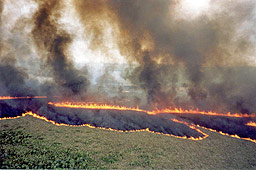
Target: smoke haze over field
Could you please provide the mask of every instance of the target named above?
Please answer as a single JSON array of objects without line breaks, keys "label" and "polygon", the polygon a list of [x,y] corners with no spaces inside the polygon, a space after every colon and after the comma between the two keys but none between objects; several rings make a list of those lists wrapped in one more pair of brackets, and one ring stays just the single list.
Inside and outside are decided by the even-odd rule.
[{"label": "smoke haze over field", "polygon": [[20,1],[8,0],[0,0],[0,90],[0,96],[15,96],[40,95],[57,96],[64,100],[76,100],[110,102],[118,104],[137,105],[149,108],[155,107],[172,107],[195,108],[225,112],[236,112],[249,113],[256,112],[256,99],[255,95],[256,89],[256,34],[255,30],[256,12],[256,2],[252,0],[211,0],[201,12],[195,15],[185,7],[187,1],[169,0],[136,0],[132,1],[112,0],[87,1],[64,0],[41,1],[37,0],[24,0]]}]

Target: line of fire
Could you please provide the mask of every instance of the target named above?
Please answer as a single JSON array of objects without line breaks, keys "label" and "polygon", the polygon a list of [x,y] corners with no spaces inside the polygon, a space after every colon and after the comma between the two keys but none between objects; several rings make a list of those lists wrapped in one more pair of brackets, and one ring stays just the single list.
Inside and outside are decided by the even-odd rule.
[{"label": "line of fire", "polygon": [[215,133],[242,140],[253,145],[256,141],[256,11],[256,0],[161,0],[11,0],[0,0],[0,122],[28,116],[32,116],[36,118],[58,126],[68,126],[72,127],[81,126],[119,132],[146,132],[153,133],[171,138],[175,137],[186,140],[196,140],[196,142],[204,142],[211,139],[210,135]]},{"label": "line of fire", "polygon": [[[144,131],[178,138],[194,140],[202,140],[208,137],[209,135],[201,130],[199,129],[204,129],[228,136],[249,141],[256,143],[256,130],[255,126],[256,116],[255,114],[233,114],[229,113],[225,114],[220,113],[195,110],[188,110],[180,108],[168,108],[148,110],[137,107],[131,107],[89,102],[56,102],[48,101],[46,96],[32,96],[20,97],[0,96],[1,112],[1,120],[15,119],[29,115],[34,117],[51,123],[58,126],[71,126],[69,127],[85,126],[91,128],[97,128],[105,130],[109,130],[119,132],[140,132]],[[14,111],[6,105],[4,105],[5,101],[11,101],[14,103],[24,106],[17,112],[18,108]],[[239,129],[231,129],[223,124],[217,123],[221,120],[229,121],[229,125],[239,127]],[[31,107],[24,107],[27,103],[29,105],[32,103],[42,106],[36,109]],[[61,116],[52,116],[52,112]],[[125,122],[122,125],[119,121]],[[17,114],[9,114],[9,112],[13,113]]]}]

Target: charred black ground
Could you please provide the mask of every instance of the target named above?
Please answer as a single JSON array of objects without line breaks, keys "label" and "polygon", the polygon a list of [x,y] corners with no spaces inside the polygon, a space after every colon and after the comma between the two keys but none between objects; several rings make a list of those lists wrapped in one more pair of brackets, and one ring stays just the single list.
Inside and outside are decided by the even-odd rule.
[{"label": "charred black ground", "polygon": [[[177,136],[195,137],[196,138],[205,136],[195,130],[190,128],[186,125],[174,122],[168,119],[162,118],[157,116],[149,115],[143,112],[129,111],[125,111],[85,109],[58,108],[47,104],[47,102],[43,101],[39,102],[38,100],[33,99],[29,101],[24,100],[20,101],[1,101],[0,105],[1,111],[1,117],[14,117],[19,116],[28,111],[32,111],[37,114],[46,117],[47,119],[55,121],[57,123],[62,123],[70,125],[76,125],[89,124],[96,127],[112,128],[113,129],[125,131],[128,130],[139,130],[149,128],[150,131],[159,132],[165,134],[169,134]],[[10,102],[16,107],[10,107]]]},{"label": "charred black ground", "polygon": [[182,123],[178,123],[171,120],[172,119],[177,119],[186,123],[198,125],[233,135],[238,135],[239,137],[246,138],[256,139],[256,128],[245,125],[250,121],[256,121],[256,118],[238,118],[230,117],[189,114],[174,114],[176,113],[165,114],[149,115],[145,112],[127,111],[108,110],[100,109],[89,109],[67,108],[60,108],[52,105],[48,105],[48,101],[44,99],[32,99],[26,100],[22,99],[22,100],[5,100],[0,101],[1,117],[14,117],[19,116],[28,111],[31,111],[41,116],[45,116],[48,120],[52,120],[58,123],[63,123],[69,125],[76,125],[89,124],[96,127],[102,127],[125,131],[128,130],[139,130],[148,128],[152,131],[184,137],[184,136],[197,138],[205,135],[197,131]]}]

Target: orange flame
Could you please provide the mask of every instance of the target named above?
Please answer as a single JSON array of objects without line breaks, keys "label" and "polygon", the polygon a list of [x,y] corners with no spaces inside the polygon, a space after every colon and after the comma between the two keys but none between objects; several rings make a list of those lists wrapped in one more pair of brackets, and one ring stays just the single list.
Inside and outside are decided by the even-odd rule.
[{"label": "orange flame", "polygon": [[[81,127],[83,126],[91,128],[96,128],[104,130],[108,130],[118,132],[149,132],[151,133],[164,135],[178,138],[185,139],[196,140],[200,140],[204,139],[208,137],[208,135],[202,132],[202,133],[205,136],[203,137],[194,138],[196,137],[177,136],[174,136],[176,135],[162,133],[149,130],[149,128],[137,130],[118,130],[110,128],[98,127],[93,126],[89,124],[75,125],[71,125],[62,123],[58,123],[52,120],[50,120],[43,116],[40,116],[32,112],[25,112],[27,113],[23,113],[22,116],[13,117],[1,118],[0,119],[1,120],[5,120],[14,119],[26,116],[27,115],[33,116],[34,117],[45,121],[53,124],[57,126],[62,126],[77,127]],[[200,132],[201,133],[200,129],[198,132]]]},{"label": "orange flame", "polygon": [[0,96],[0,100],[7,100],[20,99],[25,99],[38,98],[47,98],[47,96],[33,96],[19,97],[18,97],[4,96]]},{"label": "orange flame", "polygon": [[223,131],[218,131],[213,129],[204,127],[205,126],[195,125],[200,128],[201,128],[214,132],[218,133],[225,136],[233,137],[234,138],[246,140],[256,143],[256,140],[249,138],[245,138],[239,137],[239,136],[235,134],[236,135],[231,135],[227,133],[221,132]]},{"label": "orange flame", "polygon": [[198,114],[212,116],[219,116],[228,117],[245,118],[252,118],[256,117],[256,114],[240,114],[238,113],[232,114],[229,112],[226,114],[220,113],[209,111],[200,111],[199,109],[193,110],[188,110],[180,108],[173,108],[175,109],[169,108],[165,108],[167,109],[156,109],[150,112],[147,113],[151,114],[168,113],[182,114],[186,113],[184,114]]},{"label": "orange flame", "polygon": [[47,104],[53,105],[56,107],[76,108],[87,109],[98,109],[117,110],[125,110],[134,111],[145,112],[149,114],[156,115],[154,114],[164,113],[187,114],[197,114],[213,116],[233,117],[240,118],[255,118],[256,116],[256,114],[241,114],[237,113],[235,114],[231,114],[230,112],[226,114],[218,113],[210,111],[209,112],[205,111],[193,110],[188,110],[180,108],[176,108],[172,109],[172,108],[161,109],[157,109],[150,111],[141,109],[137,106],[138,107],[129,107],[114,105],[103,104],[91,103],[86,103],[78,102],[74,103],[70,102],[58,102],[56,103],[50,102]]},{"label": "orange flame", "polygon": [[[219,134],[235,138],[246,140],[251,141],[255,143],[256,143],[256,140],[255,140],[248,138],[242,138],[237,135],[231,135],[227,133],[221,132],[223,131],[218,131],[213,129],[204,127],[205,126],[195,125],[199,128],[201,128],[214,132],[219,133]],[[196,130],[201,133],[202,133],[208,137],[209,136],[200,130],[196,128],[194,124],[189,125],[187,122],[180,121],[176,119],[171,119],[171,120],[176,122],[185,124],[189,126],[191,128]],[[256,126],[256,123],[255,124]]]},{"label": "orange flame", "polygon": [[50,102],[47,104],[52,105],[54,105],[56,107],[60,107],[73,108],[90,109],[111,110],[118,110],[122,111],[126,110],[133,111],[144,112],[148,112],[145,110],[141,109],[137,106],[138,107],[129,107],[113,105],[104,104],[90,103],[81,103],[83,102],[76,103],[68,102],[64,102],[54,103]]},{"label": "orange flame", "polygon": [[[172,121],[182,124],[184,124],[192,129],[193,129],[200,133],[204,135],[204,137],[199,137],[200,139],[204,139],[208,137],[209,135],[203,132],[199,129],[195,127],[196,126],[192,124],[190,125],[189,123],[175,119],[171,119]],[[191,138],[193,138],[192,136]]]},{"label": "orange flame", "polygon": [[[156,109],[152,111],[145,110],[141,109],[137,106],[138,107],[132,107],[118,106],[105,104],[89,103],[84,103],[80,102],[78,103],[66,102],[62,102],[56,103],[50,102],[47,104],[57,107],[75,108],[88,109],[93,109],[118,110],[122,111],[124,110],[133,111],[144,112],[148,114],[171,113],[180,114],[198,114],[214,116],[221,116],[241,118],[247,117],[254,118],[256,117],[256,114],[237,114],[239,113],[233,114],[229,113],[225,114],[213,112],[209,112],[196,110],[187,110],[179,108],[175,108],[173,109],[169,108],[165,109]],[[96,127],[89,124],[77,125],[70,125],[62,123],[58,123],[54,121],[46,119],[48,118],[41,116],[31,112],[27,112],[27,113],[22,114],[22,116],[4,118],[0,118],[0,120],[13,119],[19,118],[28,115],[44,120],[58,126],[66,126],[75,127],[84,126],[92,128],[97,128],[105,130],[109,130],[119,132],[142,132],[146,131],[152,133],[175,137],[185,139],[197,140],[201,140],[206,138],[209,136],[197,128],[196,127],[202,128],[208,130],[219,133],[219,134],[224,135],[235,138],[247,140],[256,143],[256,140],[255,140],[248,138],[242,138],[237,135],[230,135],[221,131],[217,131],[213,129],[208,128],[198,125],[189,124],[189,123],[177,120],[178,119],[170,119],[173,121],[178,123],[182,123],[186,125],[200,133],[204,135],[203,137],[198,137],[198,138],[182,136],[183,137],[173,135],[171,134],[166,134],[149,130],[149,128],[138,130],[124,130],[126,131],[113,129],[112,128]],[[12,97],[6,96],[8,97],[0,97],[0,100],[15,99],[38,98],[48,98],[45,96],[23,97]],[[245,125],[252,126],[256,126],[256,122],[249,122]]]},{"label": "orange flame", "polygon": [[251,122],[253,121],[246,123],[247,126],[251,126],[256,127],[256,122]]},{"label": "orange flame", "polygon": [[[146,112],[147,114],[151,114],[155,115],[156,114],[163,113],[188,114],[197,114],[213,116],[233,117],[240,118],[255,118],[256,114],[238,114],[240,113],[233,114],[229,113],[225,114],[213,112],[209,112],[196,110],[186,110],[181,108],[177,108],[171,109],[172,108],[160,109],[156,109],[152,111],[144,110],[137,107],[136,108],[132,107],[119,106],[103,104],[89,103],[79,103],[65,102],[53,103],[51,102],[47,104],[53,105],[56,107],[76,108],[87,109],[98,109],[119,110],[128,110],[133,111]],[[186,122],[183,122],[176,119],[171,119],[171,120],[176,122],[185,124],[191,128],[196,130],[201,133],[204,134],[204,137],[200,137],[195,139],[193,137],[189,138],[185,137],[178,137],[180,138],[196,140],[201,140],[209,136],[195,127],[196,126],[194,125],[190,125]],[[198,127],[200,127],[211,131],[216,132],[222,135],[224,135],[235,138],[247,140],[256,143],[256,140],[255,140],[248,138],[242,138],[237,135],[230,135],[227,133],[208,128],[198,125],[196,125]],[[153,132],[151,133],[155,133],[162,134],[158,132]],[[174,136],[172,135],[168,135],[167,133],[167,136]],[[144,131],[146,130],[141,130]]]}]

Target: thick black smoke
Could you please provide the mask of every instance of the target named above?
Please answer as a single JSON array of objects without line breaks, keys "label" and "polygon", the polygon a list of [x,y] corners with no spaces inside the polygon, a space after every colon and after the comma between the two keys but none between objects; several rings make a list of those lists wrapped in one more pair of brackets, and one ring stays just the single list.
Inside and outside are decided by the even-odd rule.
[{"label": "thick black smoke", "polygon": [[[90,43],[90,49],[106,52],[106,41],[104,36],[107,22],[113,25],[114,38],[121,54],[126,57],[129,62],[137,62],[138,66],[135,70],[133,65],[124,77],[140,87],[146,95],[148,107],[154,105],[160,107],[172,106],[213,110],[224,112],[228,111],[237,112],[254,112],[256,109],[252,103],[255,103],[256,99],[253,95],[255,85],[255,69],[250,64],[249,55],[253,56],[255,48],[255,1],[250,0],[231,2],[211,1],[209,11],[195,18],[179,17],[178,11],[182,2],[166,0],[161,1],[147,0],[123,1],[119,0],[101,1],[76,1],[72,2],[82,24],[91,37]],[[64,1],[36,1],[38,6],[30,19],[21,18],[16,24],[22,24],[10,30],[14,36],[8,39],[7,33],[3,31],[3,25],[1,21],[1,58],[13,58],[14,64],[1,63],[1,68],[6,69],[13,67],[13,73],[17,74],[21,83],[13,82],[10,87],[7,78],[1,78],[1,87],[7,89],[3,95],[26,95],[23,91],[33,86],[34,93],[41,93],[59,96],[74,96],[85,97],[89,86],[89,81],[87,73],[76,68],[73,63],[68,50],[75,36],[66,31],[64,26],[58,21],[63,10]],[[36,45],[37,62],[35,74],[31,66],[29,71],[20,67],[23,61],[27,62],[30,58],[22,58],[19,54],[25,56],[33,50],[23,50],[30,46]],[[21,28],[32,28],[31,33],[32,42],[22,42]],[[97,81],[102,84],[110,77],[104,77],[110,73],[102,75],[102,79]],[[1,14],[7,2],[1,1],[0,7]],[[139,93],[135,98],[143,102]],[[108,88],[98,90],[101,93]]]},{"label": "thick black smoke", "polygon": [[[206,107],[217,100],[210,100],[217,95],[220,99],[223,94],[221,90],[212,92],[210,87],[214,84],[208,84],[209,80],[213,83],[209,78],[208,70],[211,69],[211,74],[216,74],[215,78],[227,74],[227,71],[220,72],[218,68],[223,67],[232,66],[234,70],[239,70],[239,66],[243,65],[244,69],[241,74],[244,72],[250,72],[251,68],[247,67],[246,57],[250,51],[254,48],[254,41],[250,41],[250,37],[255,35],[253,27],[249,25],[246,29],[241,31],[241,26],[247,22],[253,22],[255,19],[254,13],[256,5],[255,1],[233,2],[221,4],[216,14],[202,16],[195,19],[176,19],[174,9],[178,5],[171,1],[148,1],[138,0],[134,2],[128,1],[114,1],[110,3],[110,7],[117,16],[121,31],[120,42],[120,50],[140,62],[143,68],[140,72],[135,73],[129,78],[135,78],[139,76],[143,88],[145,88],[151,102],[153,98],[158,99],[158,94],[162,97],[162,87],[169,88],[163,83],[166,77],[167,79],[169,74],[173,74],[173,72],[164,72],[167,70],[162,70],[166,76],[160,78],[159,68],[163,64],[167,64],[171,67],[176,64],[185,69],[186,73],[184,77],[186,81],[187,94],[190,99],[190,106],[212,109],[216,108]],[[254,81],[242,81],[245,77],[236,75],[235,71],[231,71],[228,76],[231,78],[235,76],[235,86],[232,80],[222,79],[218,83],[219,87],[228,86],[234,91],[249,83],[251,87],[256,85]],[[225,103],[229,109],[230,100],[245,105],[251,101],[251,97],[244,94],[243,89],[239,94],[230,93],[228,99]],[[148,58],[144,60],[143,40],[148,41],[152,39],[154,46],[146,49]],[[249,112],[253,112],[254,106],[247,107]],[[237,107],[235,111],[240,112],[244,110]],[[255,75],[249,78],[255,81]],[[236,55],[240,58],[233,58],[232,55]],[[242,101],[236,100],[239,95]],[[155,61],[161,60],[160,65]],[[146,38],[148,33],[151,38]],[[240,35],[236,32],[240,29]],[[162,101],[154,101],[159,104]],[[126,38],[131,40],[127,42]],[[206,99],[209,103],[204,102]],[[152,86],[154,90],[152,94]],[[171,104],[177,105],[174,103],[168,103]]]},{"label": "thick black smoke", "polygon": [[[118,28],[117,37],[117,41],[121,54],[126,56],[129,61],[135,61],[140,64],[137,69],[126,76],[133,82],[137,82],[147,95],[148,104],[180,106],[194,108],[198,107],[202,109],[225,111],[230,109],[235,112],[255,112],[255,107],[250,104],[253,99],[244,92],[249,90],[245,88],[238,93],[237,88],[248,86],[255,86],[255,81],[241,81],[245,78],[240,75],[251,71],[249,56],[255,55],[255,32],[254,27],[256,2],[251,0],[241,1],[211,1],[208,12],[194,18],[185,18],[179,17],[177,13],[180,3],[176,1],[165,0],[161,1],[148,0],[150,1],[141,0],[129,1],[115,0],[113,1],[84,1],[75,2],[76,8],[86,28],[88,28],[96,38],[93,44],[104,41],[102,38],[102,21],[107,20],[116,24]],[[223,96],[223,91],[227,86],[230,93],[225,93],[225,98],[221,99]],[[217,104],[219,100],[215,100],[220,98],[223,102],[220,109]],[[176,70],[164,68],[169,67],[179,67]],[[235,73],[243,67],[242,73],[238,74]],[[174,85],[178,83],[175,89],[169,86]],[[172,78],[179,74],[178,79]],[[256,79],[253,75],[249,79]],[[186,91],[180,95],[180,91]],[[233,78],[234,76],[236,80],[229,80]],[[232,102],[232,108],[229,107]],[[230,72],[227,71],[230,67]],[[95,8],[97,12],[95,15]]]},{"label": "thick black smoke", "polygon": [[56,16],[61,8],[61,1],[55,1],[47,2],[39,3],[39,7],[38,11],[34,14],[34,27],[32,31],[33,37],[40,53],[44,56],[41,57],[46,57],[46,62],[52,71],[53,76],[57,85],[64,88],[64,89],[61,91],[67,95],[69,94],[78,95],[83,95],[86,91],[89,82],[86,77],[86,75],[83,75],[79,70],[75,69],[71,61],[68,56],[67,52],[68,44],[72,41],[72,37],[62,29],[60,25],[55,21],[59,18],[50,18],[55,14]]}]

